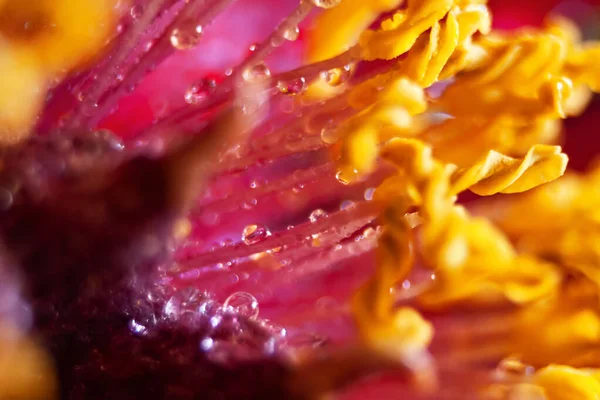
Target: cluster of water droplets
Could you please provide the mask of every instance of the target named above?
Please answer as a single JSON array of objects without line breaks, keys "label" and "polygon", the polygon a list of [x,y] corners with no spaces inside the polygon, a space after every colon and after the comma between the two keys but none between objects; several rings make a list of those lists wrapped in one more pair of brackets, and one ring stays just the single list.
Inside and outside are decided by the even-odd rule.
[{"label": "cluster of water droplets", "polygon": [[[338,5],[341,0],[301,0],[296,14],[291,14],[264,42],[250,46],[250,56],[241,64],[225,71],[225,76],[217,82],[209,77],[193,83],[183,95],[189,110],[201,110],[214,104],[212,100],[233,93],[239,77],[247,83],[268,82],[269,90],[280,110],[289,117],[305,118],[310,116],[309,105],[301,96],[314,81],[320,81],[332,87],[338,87],[348,82],[354,73],[354,64],[347,61],[329,65],[321,72],[315,68],[287,73],[272,72],[265,61],[272,50],[297,39],[300,35],[299,23],[314,8],[328,9]],[[276,228],[273,232],[262,222],[248,224],[231,237],[238,236],[231,244],[210,246],[196,259],[201,266],[219,265],[225,271],[241,260],[275,259],[280,266],[290,266],[294,260],[316,255],[322,249],[342,249],[341,241],[352,236],[352,230],[360,229],[360,237],[370,237],[371,231],[362,232],[359,222],[352,220],[362,199],[340,201],[339,211],[322,205],[312,205],[302,216],[302,221],[284,232]],[[195,325],[200,323],[207,332],[199,347],[204,351],[224,355],[216,349],[237,346],[241,343],[253,343],[250,347],[265,352],[273,336],[261,333],[265,323],[259,319],[259,305],[255,297],[246,292],[236,292],[220,304],[205,293],[180,291],[165,300],[159,320]],[[289,176],[293,184],[285,188],[282,182],[289,178],[264,180],[256,179],[247,180],[252,193],[226,195],[222,198],[215,197],[200,213],[199,223],[207,227],[217,227],[235,212],[258,213],[264,198],[272,195],[269,188],[278,195],[298,198],[298,204],[312,196],[311,180],[321,179],[326,169],[301,167]],[[250,176],[249,166],[254,169],[268,168],[269,162],[278,157],[289,156],[298,160],[311,151],[325,148],[337,140],[335,136],[338,121],[328,120],[325,124],[315,123],[316,128],[289,130],[279,138],[274,135],[266,135],[264,140],[253,140],[248,154],[239,154],[236,166],[231,170]],[[208,22],[189,18],[167,31],[171,49],[186,50],[199,45]],[[339,172],[335,176],[335,168],[328,178],[336,177],[338,183],[351,188],[355,181],[353,173]],[[152,329],[143,321],[131,319],[130,330],[136,335],[147,335]],[[249,350],[244,347],[231,352],[240,354]],[[245,272],[228,271],[232,275],[241,277]],[[308,145],[308,134],[313,135],[314,145]],[[312,338],[305,341],[320,343],[323,338]],[[265,154],[254,159],[252,152]],[[253,332],[254,338],[245,336],[245,332]],[[178,268],[173,274],[186,274]],[[201,278],[202,273],[188,275]],[[274,189],[279,184],[283,190]]]},{"label": "cluster of water droplets", "polygon": [[287,329],[267,320],[259,318],[259,302],[252,294],[245,292],[236,292],[227,297],[223,303],[216,301],[211,294],[192,288],[185,288],[177,291],[165,297],[164,293],[157,296],[155,290],[146,298],[137,302],[138,309],[132,313],[137,314],[127,322],[129,330],[135,336],[150,337],[164,326],[175,326],[199,333],[198,349],[214,362],[225,364],[241,360],[258,359],[265,356],[271,356],[278,352],[287,339]]}]

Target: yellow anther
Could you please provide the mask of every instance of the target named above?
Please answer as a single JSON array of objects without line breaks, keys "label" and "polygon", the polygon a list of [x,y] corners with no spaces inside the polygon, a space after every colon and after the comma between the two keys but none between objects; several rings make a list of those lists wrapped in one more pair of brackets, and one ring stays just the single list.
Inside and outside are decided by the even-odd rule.
[{"label": "yellow anther", "polygon": [[[355,0],[343,0],[339,5],[323,12],[315,19],[313,28],[309,32],[307,43],[307,61],[312,62],[318,62],[338,55],[354,46],[358,41],[360,34],[374,22],[380,14],[397,8],[403,0],[375,0],[371,1]],[[323,81],[319,81],[308,88],[307,93],[308,97],[327,97],[340,92],[341,88],[330,85]]]},{"label": "yellow anther", "polygon": [[391,59],[407,52],[412,48],[421,34],[430,29],[448,13],[452,7],[454,2],[453,0],[442,0],[438,1],[428,0],[416,0],[408,2],[408,7],[404,10],[399,11],[392,17],[382,23],[380,30],[368,30],[363,33],[360,38],[360,45],[363,52],[363,57],[368,60],[379,59]]},{"label": "yellow anther", "polygon": [[516,159],[502,155],[494,151],[490,151],[486,157],[468,169],[459,170],[454,174],[452,192],[457,193],[469,188],[473,192],[482,195],[489,195],[497,193],[516,193],[526,191],[541,184],[554,180],[563,175],[569,158],[562,152],[560,146],[550,146],[538,145],[531,148],[523,159]]}]

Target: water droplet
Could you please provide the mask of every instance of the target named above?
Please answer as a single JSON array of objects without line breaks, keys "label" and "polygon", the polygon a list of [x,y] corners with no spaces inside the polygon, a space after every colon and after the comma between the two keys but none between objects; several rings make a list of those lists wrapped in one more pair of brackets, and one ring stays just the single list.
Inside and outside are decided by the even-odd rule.
[{"label": "water droplet", "polygon": [[[292,190],[294,193],[298,193],[302,191],[304,188],[304,184],[300,183],[298,183],[293,186]],[[288,229],[290,229],[289,226]],[[292,227],[293,229],[293,226]]]},{"label": "water droplet", "polygon": [[268,228],[262,225],[251,224],[245,227],[242,234],[242,241],[247,245],[252,245],[258,243],[262,241],[272,235]]},{"label": "water droplet", "polygon": [[365,190],[364,195],[364,199],[368,201],[372,201],[375,192],[375,188],[369,188]]},{"label": "water droplet", "polygon": [[169,299],[165,305],[163,309],[163,313],[166,317],[170,319],[172,318],[176,318],[180,311],[180,303],[178,299],[174,296]]},{"label": "water droplet", "polygon": [[280,265],[281,267],[285,267],[291,265],[291,259],[281,259],[280,261]]},{"label": "water droplet", "polygon": [[344,200],[340,205],[340,210],[347,210],[356,206],[356,203],[350,200]]},{"label": "water droplet", "polygon": [[215,315],[210,318],[209,322],[212,328],[214,328],[218,327],[221,323],[223,319],[223,316],[221,315]]},{"label": "water droplet", "polygon": [[328,124],[321,129],[321,139],[324,143],[329,144],[333,144],[337,142],[339,138],[338,137],[338,133],[336,127],[329,124]]},{"label": "water droplet", "polygon": [[136,20],[140,18],[142,16],[143,12],[143,6],[139,4],[135,5],[130,9],[130,15],[132,19]]},{"label": "water droplet", "polygon": [[214,342],[212,338],[203,338],[200,343],[200,347],[203,351],[207,351],[211,350],[214,344]]},{"label": "water droplet", "polygon": [[345,168],[346,169],[340,169],[335,175],[335,179],[337,179],[337,181],[343,185],[348,185],[352,183],[356,178],[357,172],[354,170],[349,169]]},{"label": "water droplet", "polygon": [[368,238],[373,236],[376,234],[376,230],[372,227],[368,227],[366,228],[365,228],[362,234],[363,238]]},{"label": "water droplet", "polygon": [[284,327],[272,322],[268,320],[262,320],[260,323],[263,328],[269,333],[275,336],[280,339],[285,337],[287,335],[287,331]]},{"label": "water droplet", "polygon": [[334,68],[327,71],[323,71],[320,75],[322,80],[326,82],[329,86],[335,87],[339,86],[347,81],[351,77],[352,73],[352,65],[347,65],[341,68]]},{"label": "water droplet", "polygon": [[344,171],[338,171],[335,176],[338,181],[339,182],[344,185],[347,185],[351,183],[351,180],[346,177],[347,174],[344,173]]},{"label": "water droplet", "polygon": [[513,357],[509,357],[502,360],[498,365],[495,371],[496,376],[501,380],[511,380],[516,378],[519,379],[533,374],[535,371],[533,367],[524,363],[517,358]]},{"label": "water droplet", "polygon": [[335,7],[341,3],[341,0],[310,0],[315,6],[326,9]]},{"label": "water droplet", "polygon": [[248,68],[244,70],[243,74],[243,79],[249,82],[255,82],[260,80],[265,79],[271,76],[271,73],[268,67],[263,62],[254,66]]},{"label": "water droplet", "polygon": [[174,28],[172,32],[170,37],[170,41],[173,47],[179,50],[184,50],[189,49],[197,45],[199,41],[202,36],[203,31],[203,27],[199,25],[192,21],[189,21],[176,28]]},{"label": "water droplet", "polygon": [[252,43],[249,47],[249,51],[253,52],[257,49],[258,45],[255,43],[253,45]]},{"label": "water droplet", "polygon": [[313,211],[312,211],[310,215],[309,214],[309,219],[311,223],[316,223],[321,220],[328,217],[328,213],[321,209],[317,209]]},{"label": "water droplet", "polygon": [[259,305],[257,300],[252,294],[245,292],[236,292],[231,295],[225,300],[224,305],[224,309],[231,309],[236,312],[240,315],[245,316],[251,318],[256,318],[259,313]]},{"label": "water droplet", "polygon": [[214,92],[216,85],[215,79],[202,79],[189,87],[184,96],[185,100],[188,104],[196,104],[201,102],[205,100]]},{"label": "water droplet", "polygon": [[176,293],[168,299],[163,308],[163,314],[166,319],[175,320],[179,319],[183,314],[190,313],[196,313],[200,304],[209,300],[210,300],[206,294],[202,294],[199,290],[192,288],[185,288]]},{"label": "water droplet", "polygon": [[76,95],[77,100],[81,102],[84,101],[85,97],[85,93],[83,91],[79,91]]},{"label": "water droplet", "polygon": [[301,93],[305,90],[306,82],[304,76],[299,78],[288,81],[278,81],[277,85],[277,89],[278,89],[280,93],[288,95],[296,95]]},{"label": "water droplet", "polygon": [[200,313],[206,315],[213,315],[217,313],[220,309],[220,305],[215,301],[211,299],[206,299],[200,303],[197,310]]},{"label": "water droplet", "polygon": [[271,38],[270,42],[272,47],[278,47],[282,45],[285,41],[285,36],[275,35]]},{"label": "water droplet", "polygon": [[98,108],[98,104],[94,102],[88,104],[84,103],[84,104],[81,111],[84,115],[89,116],[93,116]]},{"label": "water droplet", "polygon": [[128,323],[128,327],[131,332],[135,335],[142,336],[146,334],[147,332],[147,327],[139,323],[134,319],[131,319]]},{"label": "water droplet", "polygon": [[296,27],[291,28],[284,31],[283,35],[286,40],[293,41],[297,40],[297,39],[299,36],[299,29],[296,25]]}]

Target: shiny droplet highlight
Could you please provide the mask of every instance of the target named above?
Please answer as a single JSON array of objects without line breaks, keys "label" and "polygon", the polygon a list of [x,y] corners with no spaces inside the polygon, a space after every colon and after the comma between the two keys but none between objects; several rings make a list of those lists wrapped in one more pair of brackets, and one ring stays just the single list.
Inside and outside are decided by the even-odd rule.
[{"label": "shiny droplet highlight", "polygon": [[318,7],[321,8],[327,9],[332,8],[340,4],[342,0],[310,0],[312,4],[313,4]]},{"label": "shiny droplet highlight", "polygon": [[170,41],[173,47],[179,50],[184,50],[189,49],[197,45],[199,41],[202,36],[203,30],[202,26],[192,22],[188,22],[178,27],[173,29],[170,37]]},{"label": "shiny droplet highlight", "polygon": [[283,36],[286,40],[293,41],[297,40],[300,32],[298,27],[294,27],[284,31]]},{"label": "shiny droplet highlight", "polygon": [[271,73],[268,67],[264,63],[260,63],[251,67],[249,67],[244,71],[242,75],[244,80],[250,82],[254,82],[262,80],[270,77]]},{"label": "shiny droplet highlight", "polygon": [[252,245],[258,243],[262,241],[272,235],[268,228],[262,225],[251,224],[245,227],[242,233],[242,241],[247,245]]},{"label": "shiny droplet highlight", "polygon": [[309,214],[309,219],[311,223],[316,223],[321,220],[328,217],[328,213],[321,209],[317,209],[313,211],[312,211],[310,215]]},{"label": "shiny droplet highlight", "polygon": [[224,305],[224,309],[230,309],[240,315],[251,318],[256,318],[259,313],[259,305],[257,300],[252,294],[245,292],[236,292],[231,295],[225,300]]},{"label": "shiny droplet highlight", "polygon": [[209,98],[209,97],[214,91],[216,87],[216,83],[214,79],[202,79],[189,87],[184,96],[186,103],[191,104],[197,104],[202,102]]},{"label": "shiny droplet highlight", "polygon": [[305,78],[301,77],[300,78],[287,81],[278,81],[277,86],[280,93],[287,95],[296,95],[301,93],[305,90],[306,84]]},{"label": "shiny droplet highlight", "polygon": [[352,65],[347,65],[341,68],[335,68],[325,71],[321,72],[320,76],[323,81],[329,85],[333,87],[339,86],[348,81],[352,74]]}]

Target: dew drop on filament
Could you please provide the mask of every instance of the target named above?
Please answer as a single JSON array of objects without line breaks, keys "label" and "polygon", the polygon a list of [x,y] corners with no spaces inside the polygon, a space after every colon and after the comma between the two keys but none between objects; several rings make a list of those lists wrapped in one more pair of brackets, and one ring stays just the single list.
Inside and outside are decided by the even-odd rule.
[{"label": "dew drop on filament", "polygon": [[189,87],[185,94],[185,99],[186,103],[191,104],[197,104],[209,98],[209,97],[214,91],[216,87],[216,83],[214,79],[202,79]]},{"label": "dew drop on filament", "polygon": [[262,80],[267,78],[271,76],[271,73],[268,67],[263,63],[262,63],[249,67],[243,71],[243,79],[249,82],[254,82]]},{"label": "dew drop on filament", "polygon": [[135,20],[139,19],[142,16],[143,12],[143,6],[139,4],[135,5],[130,9],[130,14],[132,19]]},{"label": "dew drop on filament", "polygon": [[333,144],[337,142],[339,138],[338,137],[338,133],[335,127],[331,126],[327,126],[323,127],[321,131],[321,139],[324,143],[329,144]]},{"label": "dew drop on filament", "polygon": [[287,95],[295,95],[299,94],[303,92],[305,88],[306,82],[304,76],[299,78],[288,81],[278,81],[277,86],[280,93]]},{"label": "dew drop on filament", "polygon": [[347,171],[339,170],[336,174],[336,176],[335,176],[338,181],[339,182],[344,185],[349,185],[352,181],[352,176],[349,176],[348,172]]},{"label": "dew drop on filament", "polygon": [[325,71],[321,72],[321,79],[329,85],[333,87],[339,86],[347,81],[350,77],[352,73],[352,65],[347,65],[341,68],[335,68]]},{"label": "dew drop on filament", "polygon": [[147,332],[147,327],[139,323],[134,319],[131,319],[128,323],[128,327],[131,332],[135,335],[140,336],[145,335]]},{"label": "dew drop on filament", "polygon": [[204,338],[200,343],[200,347],[203,351],[207,351],[211,350],[214,344],[214,342],[212,338]]},{"label": "dew drop on filament", "polygon": [[245,227],[242,233],[242,240],[245,244],[249,246],[258,243],[262,241],[272,235],[268,228],[262,225],[251,224]]},{"label": "dew drop on filament", "polygon": [[283,36],[286,40],[293,41],[297,40],[297,39],[299,36],[299,29],[298,27],[294,27],[284,31]]},{"label": "dew drop on filament", "polygon": [[173,29],[170,37],[170,41],[173,47],[179,50],[184,50],[189,49],[196,46],[202,36],[203,30],[202,26],[197,24],[193,22],[188,22],[178,27]]},{"label": "dew drop on filament", "polygon": [[355,207],[356,205],[353,201],[349,200],[344,200],[340,205],[340,210],[344,211]]},{"label": "dew drop on filament", "polygon": [[497,367],[495,372],[496,376],[499,380],[508,380],[521,379],[526,376],[532,375],[535,370],[532,366],[526,364],[517,358],[513,357],[509,357],[502,360]]},{"label": "dew drop on filament", "polygon": [[332,8],[340,4],[342,0],[310,0],[316,7],[327,9]]},{"label": "dew drop on filament", "polygon": [[259,313],[259,305],[257,300],[252,294],[245,292],[237,292],[232,294],[225,300],[224,305],[224,309],[230,309],[234,311],[239,315],[244,316],[250,318],[256,318]]},{"label": "dew drop on filament", "polygon": [[328,213],[321,209],[317,209],[313,211],[312,211],[310,215],[309,214],[309,219],[311,223],[316,223],[321,220],[328,217]]}]

